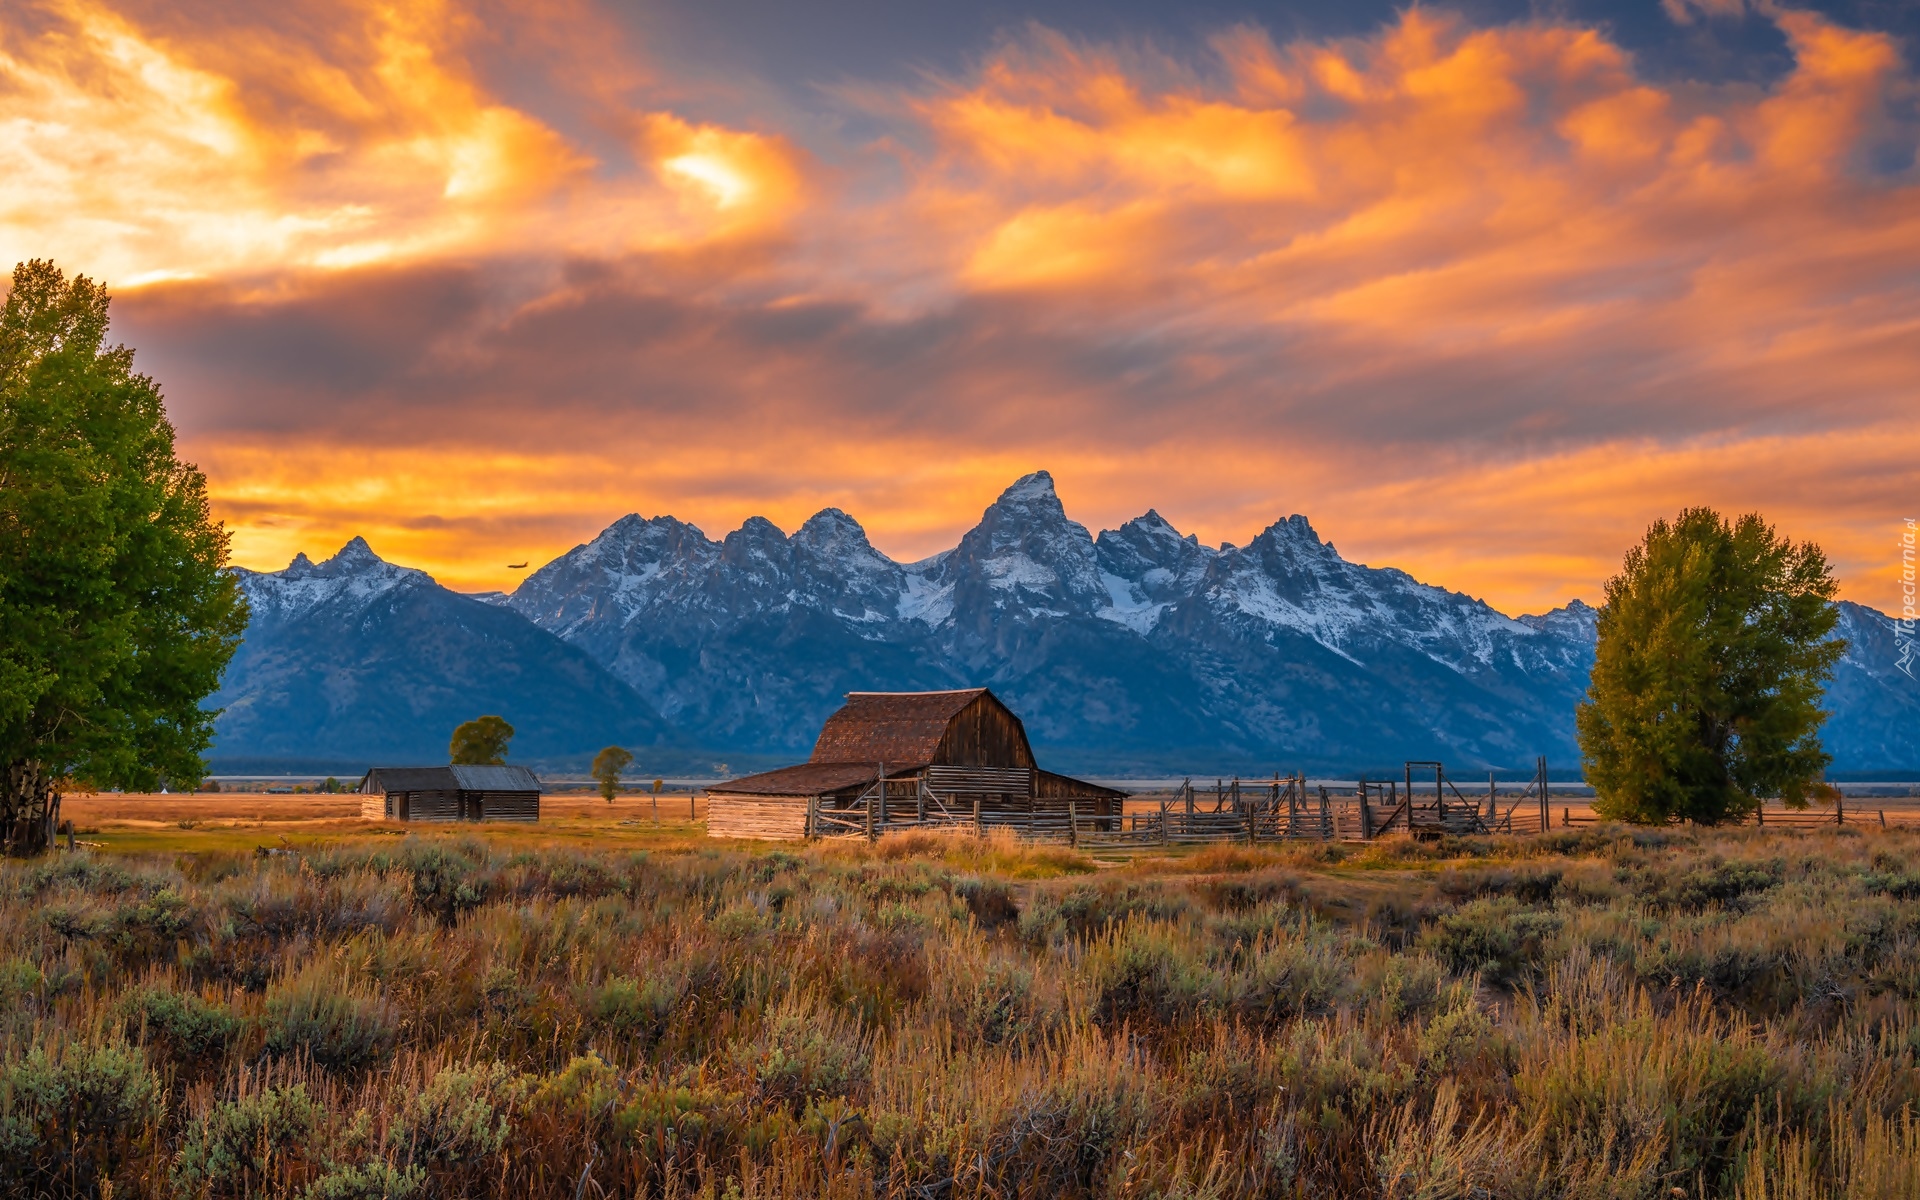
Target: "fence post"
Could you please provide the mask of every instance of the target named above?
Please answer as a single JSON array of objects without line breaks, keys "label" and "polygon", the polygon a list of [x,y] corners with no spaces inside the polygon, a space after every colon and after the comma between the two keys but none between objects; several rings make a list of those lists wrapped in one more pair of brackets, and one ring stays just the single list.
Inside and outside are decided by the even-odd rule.
[{"label": "fence post", "polygon": [[1070,799],[1068,803],[1069,831],[1069,846],[1077,848],[1077,815],[1075,803]]},{"label": "fence post", "polygon": [[984,828],[982,823],[981,802],[981,796],[976,793],[973,798],[972,809],[972,814],[976,837],[984,837]]},{"label": "fence post", "polygon": [[1835,807],[1836,809],[1836,825],[1844,825],[1844,794],[1836,793]]},{"label": "fence post", "polygon": [[1537,760],[1536,784],[1539,795],[1539,831],[1545,834],[1550,828],[1550,809],[1545,756],[1540,756]]},{"label": "fence post", "polygon": [[1570,806],[1563,806],[1563,828],[1570,828]]},{"label": "fence post", "polygon": [[1359,805],[1363,840],[1369,841],[1373,839],[1373,824],[1372,811],[1370,806],[1366,781],[1363,776],[1359,784]]}]

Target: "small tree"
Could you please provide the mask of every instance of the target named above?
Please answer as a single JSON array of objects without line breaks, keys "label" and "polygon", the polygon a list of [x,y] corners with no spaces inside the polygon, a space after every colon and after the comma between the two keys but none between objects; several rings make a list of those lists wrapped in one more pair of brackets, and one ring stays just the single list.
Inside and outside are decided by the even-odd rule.
[{"label": "small tree", "polygon": [[109,296],[84,276],[68,280],[51,263],[35,261],[16,267],[0,319],[0,849],[27,853],[43,847],[56,818],[60,789],[77,785],[148,791],[167,784],[188,789],[203,777],[216,711],[202,708],[238,645],[249,616],[236,582],[226,570],[228,535],[210,513],[203,474],[178,458],[161,391],[152,379],[134,372],[132,350],[107,344]]},{"label": "small tree", "polygon": [[1838,617],[1831,603],[1837,589],[1821,550],[1811,543],[1792,545],[1753,513],[1731,524],[1711,509],[1697,508],[1651,526],[1644,542],[1627,553],[1621,573],[1608,582],[1588,700],[1576,713],[1587,778],[1597,791],[1596,812],[1611,818],[1650,824],[1682,819],[1713,823],[1752,812],[1770,794],[1803,808],[1831,759],[1818,740],[1823,688],[1846,644],[1830,637]]},{"label": "small tree", "polygon": [[513,726],[498,715],[485,715],[462,724],[455,729],[450,741],[450,762],[456,765],[501,765],[506,757],[509,743],[515,732]]},{"label": "small tree", "polygon": [[634,756],[624,748],[617,746],[608,746],[597,754],[591,765],[591,773],[600,785],[600,791],[607,803],[612,804],[618,789],[622,773],[632,762]]}]

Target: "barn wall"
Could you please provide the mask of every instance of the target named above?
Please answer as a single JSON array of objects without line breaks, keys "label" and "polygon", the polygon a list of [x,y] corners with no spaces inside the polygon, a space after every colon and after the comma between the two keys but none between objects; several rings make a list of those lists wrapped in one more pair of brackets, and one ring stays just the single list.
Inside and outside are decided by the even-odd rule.
[{"label": "barn wall", "polygon": [[479,820],[487,822],[514,822],[537,823],[540,815],[540,792],[485,791],[466,794],[471,798],[470,812],[477,812]]},{"label": "barn wall", "polygon": [[933,758],[935,765],[1015,768],[1033,768],[1035,763],[1023,726],[1013,712],[989,694],[982,694],[950,721]]},{"label": "barn wall", "polygon": [[809,801],[807,797],[783,796],[762,796],[709,792],[708,799],[707,835],[711,837],[746,838],[769,840],[802,840],[806,835],[806,819]]},{"label": "barn wall", "polygon": [[452,822],[461,820],[460,795],[457,791],[419,791],[399,794],[407,797],[406,819],[411,821]]},{"label": "barn wall", "polygon": [[363,794],[360,813],[362,819],[373,820],[385,820],[390,816],[388,796],[384,793]]},{"label": "barn wall", "polygon": [[1112,790],[1077,779],[1044,771],[1037,771],[1036,808],[1064,811],[1070,801],[1080,815],[1108,815],[1120,812],[1123,799]]}]

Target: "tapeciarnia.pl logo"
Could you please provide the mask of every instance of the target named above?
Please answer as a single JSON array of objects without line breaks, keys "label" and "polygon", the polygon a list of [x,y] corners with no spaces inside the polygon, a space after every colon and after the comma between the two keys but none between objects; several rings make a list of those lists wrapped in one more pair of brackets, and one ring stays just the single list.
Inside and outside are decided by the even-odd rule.
[{"label": "tapeciarnia.pl logo", "polygon": [[1899,657],[1894,665],[1911,679],[1915,679],[1916,647],[1916,626],[1920,619],[1916,598],[1916,518],[1908,517],[1901,538],[1901,580],[1902,602],[1901,613],[1895,622],[1895,641]]}]

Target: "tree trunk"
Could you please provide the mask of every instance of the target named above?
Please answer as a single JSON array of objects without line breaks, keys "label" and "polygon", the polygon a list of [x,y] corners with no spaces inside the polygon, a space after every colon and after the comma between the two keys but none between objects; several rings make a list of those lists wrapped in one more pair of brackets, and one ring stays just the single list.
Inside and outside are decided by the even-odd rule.
[{"label": "tree trunk", "polygon": [[38,763],[23,761],[0,766],[0,856],[30,856],[44,852],[51,843],[59,802],[53,784]]}]

